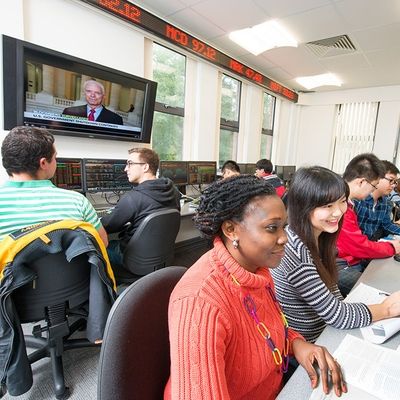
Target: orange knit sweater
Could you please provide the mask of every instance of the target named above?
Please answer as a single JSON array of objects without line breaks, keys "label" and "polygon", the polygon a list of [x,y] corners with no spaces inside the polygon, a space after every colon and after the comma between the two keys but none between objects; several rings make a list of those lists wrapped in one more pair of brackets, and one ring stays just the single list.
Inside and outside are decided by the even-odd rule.
[{"label": "orange knit sweater", "polygon": [[[274,286],[268,268],[259,268],[256,274],[251,273],[243,268],[232,258],[218,237],[214,242],[214,248],[198,260],[185,274],[172,293],[169,308],[169,321],[171,352],[171,376],[166,388],[164,396],[164,400],[245,400],[266,400],[275,398],[281,387],[282,374],[279,367],[275,364],[269,347],[256,328],[254,321],[246,311],[242,301],[244,295],[250,293],[255,302],[259,319],[265,323],[276,346],[282,351],[284,340],[284,330],[282,321],[275,304],[266,289],[266,285]],[[289,329],[289,342],[300,335]],[[235,284],[229,274],[233,274],[241,284],[241,289]]]}]

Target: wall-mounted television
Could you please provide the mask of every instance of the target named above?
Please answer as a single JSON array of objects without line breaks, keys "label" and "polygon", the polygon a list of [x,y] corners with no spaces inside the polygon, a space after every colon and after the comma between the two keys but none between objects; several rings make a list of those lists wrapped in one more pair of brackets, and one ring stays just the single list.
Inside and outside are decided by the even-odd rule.
[{"label": "wall-mounted television", "polygon": [[157,83],[149,80],[23,41],[3,35],[3,77],[4,99],[4,129],[8,130],[20,125],[43,127],[48,128],[54,133],[95,138],[124,140],[150,143]]}]

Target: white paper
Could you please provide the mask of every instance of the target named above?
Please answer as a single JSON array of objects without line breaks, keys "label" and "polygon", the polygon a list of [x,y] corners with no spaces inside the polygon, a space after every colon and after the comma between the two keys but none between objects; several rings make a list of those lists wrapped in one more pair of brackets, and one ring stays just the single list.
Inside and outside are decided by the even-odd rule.
[{"label": "white paper", "polygon": [[[400,330],[400,318],[396,317],[375,322],[366,327],[360,328],[362,334],[365,339],[376,344],[382,344],[393,335]],[[353,303],[360,302],[366,304],[380,304],[386,297],[387,293],[383,291],[361,283],[346,297],[345,302],[349,302]]]},{"label": "white paper", "polygon": [[[341,399],[366,400],[364,399],[373,400],[377,399],[386,400],[398,400],[400,391],[400,354],[394,350],[375,345],[363,340],[347,334],[334,353],[335,357],[341,365],[345,380],[348,384],[348,393],[342,395]],[[312,393],[310,400],[329,399],[336,399],[337,397],[331,389],[330,395],[325,395],[322,391],[321,383]]]}]

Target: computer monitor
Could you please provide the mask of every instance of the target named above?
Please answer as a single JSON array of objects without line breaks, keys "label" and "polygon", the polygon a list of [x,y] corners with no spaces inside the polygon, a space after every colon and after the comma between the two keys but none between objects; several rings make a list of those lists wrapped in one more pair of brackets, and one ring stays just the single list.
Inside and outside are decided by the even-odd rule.
[{"label": "computer monitor", "polygon": [[245,170],[241,173],[244,173],[254,175],[256,170],[256,164],[254,163],[246,163],[245,166]]},{"label": "computer monitor", "polygon": [[84,191],[84,181],[82,163],[82,159],[72,158],[57,158],[57,166],[55,174],[53,178],[51,179],[55,186],[60,188],[82,192]]},{"label": "computer monitor", "polygon": [[216,161],[192,161],[188,163],[188,184],[210,184],[216,180],[216,175],[217,165]]},{"label": "computer monitor", "polygon": [[286,182],[290,182],[296,170],[296,166],[284,166],[283,171],[283,180]]},{"label": "computer monitor", "polygon": [[279,178],[283,179],[284,171],[284,166],[282,165],[275,165],[275,170],[274,168],[275,173]]},{"label": "computer monitor", "polygon": [[276,165],[275,168],[275,174],[279,177],[286,182],[290,182],[296,170],[296,166],[284,165]]},{"label": "computer monitor", "polygon": [[85,192],[103,192],[126,191],[132,189],[132,185],[128,180],[127,175],[124,170],[126,166],[126,160],[110,159],[84,159],[85,183]]},{"label": "computer monitor", "polygon": [[160,161],[159,176],[171,179],[175,185],[186,185],[188,182],[188,163],[184,161]]}]

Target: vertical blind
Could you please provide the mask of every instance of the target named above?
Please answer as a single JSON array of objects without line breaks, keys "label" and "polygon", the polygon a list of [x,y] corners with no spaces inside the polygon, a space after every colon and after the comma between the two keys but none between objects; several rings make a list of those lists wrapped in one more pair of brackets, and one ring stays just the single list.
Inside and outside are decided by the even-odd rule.
[{"label": "vertical blind", "polygon": [[379,109],[379,102],[363,102],[361,103],[348,103],[338,105],[338,108],[335,127],[334,146],[332,165],[332,170],[340,174],[342,174],[349,161],[355,156],[362,153],[373,151],[377,117]]}]

